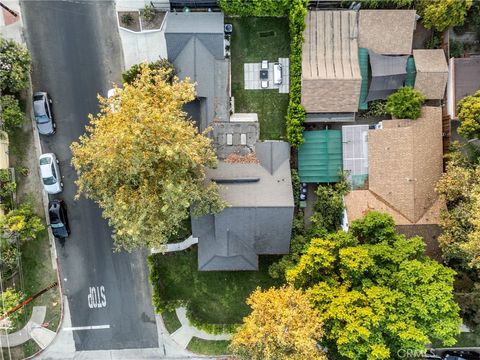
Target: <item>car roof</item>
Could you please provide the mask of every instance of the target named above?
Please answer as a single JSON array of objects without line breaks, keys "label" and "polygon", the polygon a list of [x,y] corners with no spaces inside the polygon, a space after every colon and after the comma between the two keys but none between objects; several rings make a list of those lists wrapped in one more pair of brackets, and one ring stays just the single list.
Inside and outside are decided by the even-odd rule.
[{"label": "car roof", "polygon": [[44,101],[42,100],[38,100],[34,101],[34,110],[36,115],[46,115],[44,104]]}]

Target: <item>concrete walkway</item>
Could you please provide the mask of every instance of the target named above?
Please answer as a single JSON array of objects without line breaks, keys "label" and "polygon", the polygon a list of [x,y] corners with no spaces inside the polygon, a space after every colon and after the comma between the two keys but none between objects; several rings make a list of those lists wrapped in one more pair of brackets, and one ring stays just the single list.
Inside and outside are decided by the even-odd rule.
[{"label": "concrete walkway", "polygon": [[46,306],[33,306],[32,315],[30,319],[24,327],[18,331],[7,335],[0,335],[0,347],[11,347],[18,346],[32,339],[38,344],[41,349],[43,349],[52,342],[55,337],[56,333],[42,326],[44,322],[46,314]]},{"label": "concrete walkway", "polygon": [[183,307],[180,307],[175,310],[178,318],[182,326],[171,335],[172,339],[182,347],[186,348],[193,337],[195,337],[206,340],[212,340],[216,341],[221,340],[230,340],[230,334],[222,334],[216,335],[210,334],[191,325],[186,315],[187,310]]},{"label": "concrete walkway", "polygon": [[195,244],[198,244],[198,238],[196,238],[191,235],[190,237],[183,241],[178,243],[166,244],[157,249],[158,248],[152,248],[151,251],[152,254],[157,253],[162,253],[171,252],[182,251],[186,249]]}]

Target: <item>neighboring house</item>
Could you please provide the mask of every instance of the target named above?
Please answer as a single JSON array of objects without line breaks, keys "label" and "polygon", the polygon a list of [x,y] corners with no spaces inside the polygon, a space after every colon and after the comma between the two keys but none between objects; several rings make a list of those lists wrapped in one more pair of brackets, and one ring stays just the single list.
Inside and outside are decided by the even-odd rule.
[{"label": "neighboring house", "polygon": [[435,187],[443,172],[442,119],[442,112],[441,107],[424,107],[422,117],[416,120],[386,120],[382,122],[383,129],[368,130],[368,182],[365,190],[354,190],[345,197],[345,201],[349,222],[362,217],[369,211],[374,210],[390,214],[394,219],[397,225],[434,225],[439,224],[441,211],[445,206],[435,191]]},{"label": "neighboring house", "polygon": [[258,255],[267,254],[285,254],[289,252],[294,207],[289,160],[290,150],[288,143],[278,141],[256,142],[255,153],[257,161],[246,163],[231,163],[220,161],[217,168],[208,171],[208,182],[218,183],[220,190],[220,195],[230,205],[219,213],[192,218],[192,235],[198,238],[198,270],[206,271],[258,270]]},{"label": "neighboring house", "polygon": [[[302,87],[301,102],[307,113],[306,122],[319,121],[334,121],[340,118],[340,121],[354,121],[354,114],[358,108],[360,89],[362,78],[360,72],[358,58],[357,29],[357,11],[307,11],[306,28],[304,32],[304,42],[302,56]],[[331,113],[342,113],[343,116],[337,115]]]},{"label": "neighboring house", "polygon": [[447,110],[452,119],[457,119],[457,114],[456,112],[457,106],[460,100],[467,96],[473,95],[476,91],[480,90],[480,58],[474,57],[469,58],[451,58],[449,64],[449,74],[447,94]]},{"label": "neighboring house", "polygon": [[448,67],[444,51],[441,49],[421,49],[417,50],[413,50],[413,54],[416,70],[415,89],[419,90],[427,99],[443,99],[445,95],[445,91],[448,78]]},{"label": "neighboring house", "polygon": [[174,66],[180,79],[188,78],[196,84],[196,99],[185,106],[185,110],[196,123],[200,131],[205,130],[212,121],[228,121],[229,115],[229,93],[228,89],[229,69],[228,62],[225,58],[224,31],[224,18],[223,13],[203,12],[169,12],[166,21],[165,37],[167,46],[168,59]]}]

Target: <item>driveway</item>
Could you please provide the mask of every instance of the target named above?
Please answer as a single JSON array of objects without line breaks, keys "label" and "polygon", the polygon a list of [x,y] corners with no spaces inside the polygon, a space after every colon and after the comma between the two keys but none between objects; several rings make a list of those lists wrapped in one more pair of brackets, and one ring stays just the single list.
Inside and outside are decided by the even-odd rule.
[{"label": "driveway", "polygon": [[60,166],[64,181],[64,190],[58,197],[66,201],[71,224],[72,234],[63,248],[57,243],[63,290],[68,299],[71,317],[71,326],[76,350],[157,348],[159,344],[145,257],[145,253],[113,253],[112,248],[111,231],[106,221],[102,218],[100,209],[92,202],[83,198],[74,200],[77,189],[74,183],[76,175],[70,164],[71,160],[70,144],[85,132],[85,126],[88,122],[87,114],[98,112],[97,93],[105,95],[112,82],[119,82],[122,58],[113,2],[109,1],[23,1],[22,6],[28,45],[33,57],[33,90],[48,90],[54,101],[54,112],[57,122],[57,133],[51,137],[42,137],[43,152],[54,152],[60,160]]}]

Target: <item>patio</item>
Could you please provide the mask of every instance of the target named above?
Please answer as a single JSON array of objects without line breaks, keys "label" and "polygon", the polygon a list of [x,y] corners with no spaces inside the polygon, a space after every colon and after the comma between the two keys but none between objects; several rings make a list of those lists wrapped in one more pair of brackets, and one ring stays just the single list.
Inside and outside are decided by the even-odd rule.
[{"label": "patio", "polygon": [[268,78],[266,79],[268,82],[268,87],[261,87],[261,79],[260,75],[261,67],[261,63],[244,63],[244,90],[259,90],[278,89],[280,93],[289,93],[289,58],[279,58],[278,62],[282,67],[282,83],[279,85],[274,84],[273,79],[273,73],[274,63],[269,61],[268,66]]}]

